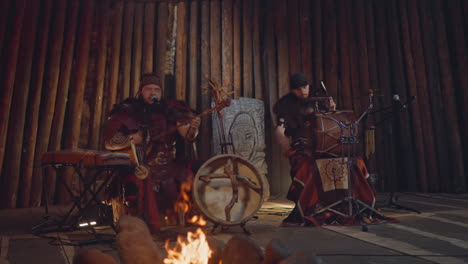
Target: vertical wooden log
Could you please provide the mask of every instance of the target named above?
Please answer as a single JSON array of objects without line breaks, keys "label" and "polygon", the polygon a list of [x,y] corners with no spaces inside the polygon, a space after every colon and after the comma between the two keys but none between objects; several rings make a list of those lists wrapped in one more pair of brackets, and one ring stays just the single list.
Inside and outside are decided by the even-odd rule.
[{"label": "vertical wooden log", "polygon": [[416,0],[407,0],[408,16],[411,20],[409,22],[410,38],[416,76],[416,83],[418,98],[420,109],[423,132],[424,148],[425,150],[428,169],[427,171],[429,183],[428,185],[429,191],[437,188],[438,184],[437,176],[439,172],[439,167],[436,158],[436,149],[434,148],[435,144],[433,130],[433,121],[430,109],[430,102],[428,97],[427,82],[427,78],[425,70],[425,63],[421,38],[421,29],[420,22]]},{"label": "vertical wooden log", "polygon": [[253,82],[252,75],[252,0],[243,0],[242,7],[242,73],[243,87],[242,96],[250,98],[254,97],[253,96],[253,91],[252,86]]},{"label": "vertical wooden log", "polygon": [[29,207],[34,165],[34,158],[36,143],[36,138],[38,127],[40,105],[45,63],[47,52],[47,45],[49,37],[49,33],[52,9],[52,0],[46,0],[41,10],[40,23],[39,27],[38,40],[36,43],[36,58],[33,67],[30,90],[31,89],[28,101],[28,107],[27,112],[29,113],[26,117],[26,125],[24,139],[24,154],[22,155],[21,168],[21,181],[20,183],[22,187],[19,196],[18,206],[22,208]]},{"label": "vertical wooden log", "polygon": [[[164,66],[166,63],[167,40],[168,36],[168,20],[169,8],[167,2],[159,2],[157,10],[158,14],[157,19],[156,55],[156,64],[153,70],[161,79],[162,88],[165,89],[165,83]],[[145,50],[151,48],[147,46],[144,39],[144,48],[143,57],[145,61],[147,56]],[[148,26],[146,20],[146,14],[145,17],[145,39]],[[144,72],[151,71],[144,67]],[[149,7],[145,7],[146,9]]]},{"label": "vertical wooden log", "polygon": [[289,56],[288,41],[287,26],[287,6],[285,1],[279,0],[275,0],[275,31],[277,38],[277,44],[278,78],[278,87],[279,85],[278,93],[279,91],[278,97],[281,97],[289,92],[289,77],[290,73],[289,66]]},{"label": "vertical wooden log", "polygon": [[286,11],[287,9],[287,20],[284,21],[287,27],[287,32],[289,55],[289,65],[290,73],[293,74],[302,71],[301,66],[300,42],[299,29],[300,29],[299,24],[299,0],[291,0],[287,2]]},{"label": "vertical wooden log", "polygon": [[368,99],[367,97],[369,89],[369,66],[367,50],[366,34],[365,25],[364,0],[355,0],[356,24],[356,35],[358,51],[359,74],[360,86],[359,84],[360,91],[356,90],[355,96],[360,96],[360,107],[357,112],[358,114],[365,110],[368,105]]},{"label": "vertical wooden log", "polygon": [[48,57],[48,71],[46,74],[45,87],[44,94],[46,94],[45,98],[42,102],[41,107],[39,124],[34,157],[34,166],[33,177],[30,201],[30,207],[36,207],[40,205],[42,193],[43,179],[41,164],[41,156],[47,151],[49,143],[57,93],[57,88],[59,79],[60,67],[60,62],[62,50],[62,46],[66,11],[66,1],[59,1],[56,6],[55,12],[56,16],[53,22],[51,45],[49,46]]},{"label": "vertical wooden log", "polygon": [[[73,78],[74,82],[70,91],[71,96],[69,116],[68,120],[70,120],[69,125],[70,131],[65,140],[65,147],[73,149],[78,147],[79,140],[80,136],[84,93],[85,89],[89,57],[90,37],[94,12],[94,0],[85,0],[83,4],[80,20],[80,25],[78,33],[77,56]],[[59,189],[58,195],[60,203],[66,203],[69,199],[69,195],[62,183]],[[71,173],[64,173],[62,180],[69,186],[71,186],[73,172]]]},{"label": "vertical wooden log", "polygon": [[[377,59],[378,77],[380,81],[380,93],[378,94],[383,95],[379,109],[390,107],[392,106],[391,75],[390,77],[391,69],[389,58],[389,38],[387,24],[390,23],[385,13],[386,5],[376,5],[376,28],[378,28],[377,37]],[[396,191],[395,187],[397,182],[395,172],[395,154],[393,132],[392,119],[388,119],[388,116],[381,116],[385,119],[379,120],[376,133],[377,139],[377,153],[382,157],[378,159],[380,179],[381,177],[381,186],[384,190],[391,191]]]},{"label": "vertical wooden log", "polygon": [[[415,141],[415,145],[417,157],[417,162],[419,186],[419,190],[424,192],[428,191],[427,169],[429,169],[425,162],[430,162],[427,158],[428,153],[425,153],[424,144],[424,140],[422,120],[420,102],[419,97],[410,105],[409,109],[412,115],[413,129],[413,137]],[[411,42],[409,24],[406,4],[406,0],[399,0],[399,13],[401,21],[402,36],[404,56],[406,67],[406,73],[409,90],[409,95],[418,95],[415,70],[413,56],[411,49]]]},{"label": "vertical wooden log", "polygon": [[130,90],[131,88],[130,96],[135,96],[139,90],[139,86],[141,74],[142,64],[142,53],[143,31],[143,18],[144,10],[143,12],[144,4],[142,3],[136,3],[135,18],[133,32],[134,30],[133,54],[132,60],[131,79],[131,85]]},{"label": "vertical wooden log", "polygon": [[[466,1],[453,0],[455,1],[448,1],[444,2],[447,6],[449,12],[447,12],[448,16],[448,24],[447,32],[453,41],[453,48],[452,56],[455,67],[455,71],[458,77],[458,81],[456,87],[458,87],[457,91],[458,97],[457,104],[461,110],[461,135],[467,135],[468,133],[468,77],[465,70],[468,69],[468,64],[467,60],[468,56],[467,52],[468,33],[466,20],[468,20],[466,10],[468,9]],[[462,178],[454,178],[456,188],[459,192],[468,190],[467,184],[468,178],[466,175]],[[468,147],[468,139],[466,136],[461,138],[465,151]],[[465,164],[468,163],[468,155],[466,151],[464,156]],[[461,1],[465,4],[463,9]],[[461,10],[465,11],[462,15]],[[462,24],[464,20],[466,24]],[[464,31],[463,29],[463,25],[465,25]]]},{"label": "vertical wooden log", "polygon": [[[155,13],[156,7],[154,3],[145,3],[144,18],[144,26],[143,49],[143,73],[154,72],[153,62],[154,58],[153,50],[154,52],[154,37],[155,27],[154,29],[155,21]],[[167,4],[159,3],[158,24],[158,38],[157,45],[162,42],[158,40],[162,37],[165,41],[166,34],[160,36],[160,26],[166,27],[166,25],[161,25],[160,20],[160,16],[162,12],[165,12],[165,15],[167,18]],[[156,62],[162,65],[161,60]],[[158,76],[164,80],[162,75]],[[163,86],[164,86],[164,82],[161,82]],[[157,74],[160,74],[159,70]],[[163,8],[164,5],[166,8]],[[158,47],[159,50],[159,44]]]},{"label": "vertical wooden log", "polygon": [[198,29],[199,23],[198,24],[199,18],[199,8],[198,1],[190,1],[190,22],[189,26],[190,30],[189,41],[189,102],[190,107],[194,109],[198,109],[197,98],[202,95],[199,90],[200,84],[200,80],[198,77],[199,45],[199,33]]},{"label": "vertical wooden log", "polygon": [[234,61],[233,59],[234,64],[233,69],[233,81],[234,99],[237,99],[242,96],[242,81],[241,77],[242,73],[241,64],[241,55],[242,57],[241,48],[241,29],[242,23],[241,19],[242,15],[241,14],[242,0],[234,0],[233,7],[233,53]]},{"label": "vertical wooden log", "polygon": [[232,89],[233,81],[233,27],[233,0],[226,0],[221,2],[222,6],[221,5],[222,33],[222,48],[221,46],[222,54],[222,85],[229,85],[230,89]]},{"label": "vertical wooden log", "polygon": [[443,104],[445,109],[443,119],[446,120],[446,128],[448,135],[448,152],[453,170],[453,178],[448,177],[451,182],[443,180],[441,186],[442,191],[447,192],[455,191],[462,186],[463,180],[465,177],[466,167],[463,162],[463,153],[462,142],[460,132],[460,127],[458,124],[458,114],[456,108],[456,101],[453,74],[451,68],[452,63],[450,59],[445,21],[446,21],[441,3],[442,0],[431,1],[434,20],[438,22],[435,25],[436,44],[438,60],[440,65],[441,87]]},{"label": "vertical wooden log", "polygon": [[281,163],[282,159],[281,150],[271,132],[276,125],[274,114],[272,112],[272,108],[278,99],[277,71],[276,54],[276,48],[274,31],[275,17],[275,3],[272,1],[267,1],[265,9],[265,25],[269,25],[264,29],[264,66],[265,86],[268,87],[268,92],[265,93],[265,106],[268,111],[265,111],[266,127],[270,133],[266,133],[266,142],[267,144],[266,157],[268,161],[268,170],[269,180],[271,184],[271,192],[277,194],[285,192],[287,187],[282,185],[283,178],[289,178],[286,176],[281,174]]},{"label": "vertical wooden log", "polygon": [[[393,118],[393,143],[396,147],[396,167],[401,168],[395,172],[394,177],[398,179],[398,186],[395,186],[395,190],[403,189],[407,191],[410,186],[414,190],[416,186],[416,178],[417,172],[415,166],[416,162],[411,131],[410,115],[409,111],[405,111],[397,112],[400,110],[397,105],[395,115]],[[402,100],[406,100],[408,92],[405,82],[405,75],[403,71],[405,67],[402,56],[401,43],[401,35],[396,8],[396,3],[390,0],[386,8],[388,17],[389,37],[388,43],[390,48],[389,58],[392,66],[393,80],[393,84],[392,95],[396,93],[400,95]]]},{"label": "vertical wooden log", "polygon": [[351,110],[352,108],[351,78],[350,59],[350,53],[349,45],[353,40],[349,31],[349,26],[351,23],[350,15],[351,9],[346,5],[348,5],[346,0],[337,1],[338,11],[338,15],[337,16],[338,20],[338,24],[337,26],[339,43],[338,48],[340,54],[339,61],[339,65],[341,74],[340,77],[341,99],[337,103],[339,108],[344,109]]},{"label": "vertical wooden log", "polygon": [[183,1],[177,3],[177,18],[176,53],[176,57],[175,74],[176,78],[175,83],[175,89],[176,99],[186,101],[187,79],[186,77],[187,73],[187,69],[186,65],[187,59],[187,32],[188,34],[187,25],[187,19],[186,3]]},{"label": "vertical wooden log", "polygon": [[0,91],[0,142],[0,173],[1,175],[5,151],[7,131],[8,128],[13,90],[15,80],[16,68],[18,57],[22,27],[23,23],[24,11],[26,5],[25,0],[16,1],[15,11],[15,15],[12,27],[12,34],[10,37],[9,43],[7,46],[6,64],[2,66],[2,70],[4,69],[6,73],[1,84],[2,88]]},{"label": "vertical wooden log", "polygon": [[[277,42],[276,41],[277,53],[277,66],[278,98],[290,92],[289,75],[290,75],[289,64],[289,56],[287,27],[287,1],[278,0],[274,1],[275,7],[274,13],[275,17],[274,25]],[[277,153],[279,164],[278,171],[280,175],[289,175],[289,164],[283,159],[281,155],[283,151],[279,145],[280,144],[274,144],[273,152]],[[289,187],[290,183],[290,178],[285,176],[279,178],[281,189]]]},{"label": "vertical wooden log", "polygon": [[[366,29],[369,65],[369,77],[370,85],[369,89],[372,89],[375,94],[377,88],[378,90],[379,85],[377,68],[377,64],[376,51],[377,49],[375,41],[376,37],[375,26],[375,20],[374,15],[375,11],[372,4],[370,3],[365,5],[366,19]],[[362,153],[365,155],[367,167],[370,173],[377,173],[377,159],[381,157],[381,153],[374,153],[370,156],[366,155],[372,153]],[[372,128],[375,133],[375,121],[381,119],[380,113],[377,113],[373,115],[368,115],[361,125],[362,131],[364,132]],[[344,98],[344,103],[345,101],[348,107],[351,105],[351,98]],[[345,85],[342,85],[343,92],[346,96],[350,96],[349,91],[346,91]],[[347,74],[342,71],[342,79],[344,79]],[[346,45],[347,41],[340,40],[340,43]],[[345,14],[349,15],[349,12],[343,11]],[[344,48],[345,52],[347,52],[348,48]],[[373,102],[376,102],[375,97]],[[362,135],[363,139],[366,136]],[[349,74],[347,77],[345,78],[349,78]],[[349,56],[347,53],[348,58],[349,60]],[[363,140],[365,145],[365,140]],[[348,69],[345,71],[349,71]]]},{"label": "vertical wooden log", "polygon": [[29,92],[33,59],[34,46],[36,37],[36,29],[39,5],[37,1],[26,7],[24,20],[22,30],[22,34],[20,48],[22,52],[19,54],[18,61],[16,79],[14,89],[11,111],[13,117],[10,121],[8,129],[7,143],[5,152],[8,158],[3,169],[4,176],[4,180],[1,188],[2,192],[2,208],[17,208],[18,189],[20,178],[20,171],[23,142],[28,96]]},{"label": "vertical wooden log", "polygon": [[421,17],[421,31],[424,58],[426,67],[425,70],[427,74],[427,87],[429,100],[433,123],[435,144],[434,148],[436,152],[436,159],[441,173],[436,175],[437,177],[436,181],[437,185],[432,187],[431,191],[439,192],[443,190],[440,189],[442,181],[453,182],[451,178],[453,175],[452,168],[449,164],[448,146],[446,124],[444,117],[445,108],[442,103],[442,93],[440,89],[440,75],[438,61],[435,46],[436,39],[434,33],[433,15],[429,9],[430,1],[419,1],[419,13]]},{"label": "vertical wooden log", "polygon": [[[353,5],[350,1],[346,1],[345,5],[346,5],[349,10],[350,14],[350,18],[348,28],[349,40],[350,38],[349,45],[349,54],[351,85],[351,95],[353,106],[353,111],[358,112],[361,108],[360,92],[359,69],[359,51],[357,47],[356,34],[356,27],[357,22],[356,15],[353,9]],[[381,26],[386,27],[385,22]]]},{"label": "vertical wooden log", "polygon": [[376,11],[373,9],[373,5],[366,1],[365,10],[365,18],[367,51],[369,68],[369,89],[376,90],[379,86],[377,69],[376,64],[377,66],[376,50],[378,49],[375,42],[376,36],[375,19],[374,15]]},{"label": "vertical wooden log", "polygon": [[219,84],[221,83],[221,39],[221,32],[220,9],[220,4],[219,0],[211,0],[210,3],[210,59],[211,63],[210,68],[210,78]]},{"label": "vertical wooden log", "polygon": [[[468,14],[468,2],[464,1],[462,1],[463,7],[462,6],[463,14]],[[466,30],[468,27],[468,19],[464,19],[464,26]]]},{"label": "vertical wooden log", "polygon": [[[210,78],[210,4],[208,0],[202,0],[201,3],[201,48],[201,73],[202,79],[201,81],[203,85],[200,88],[199,94],[202,95],[201,100],[201,109],[206,109],[210,107],[210,101],[209,96],[203,92],[203,87],[207,86],[206,85],[206,78]],[[211,118],[205,118],[201,124],[201,129],[200,133],[205,136],[199,138],[200,153],[201,159],[205,160],[209,158],[211,154],[212,148],[211,133],[212,135],[211,126]]]},{"label": "vertical wooden log", "polygon": [[[76,39],[76,33],[78,22],[78,16],[80,1],[78,0],[70,1],[69,12],[66,19],[68,20],[64,38],[63,47],[60,70],[60,76],[58,84],[54,115],[48,151],[49,150],[59,150],[61,147],[63,128],[65,120],[65,115],[68,98],[70,82],[70,78],[72,70]],[[51,187],[56,180],[51,179],[49,182]],[[52,188],[50,193],[54,193]]]},{"label": "vertical wooden log", "polygon": [[312,40],[311,17],[312,16],[311,12],[310,1],[300,1],[299,6],[299,13],[300,19],[299,23],[300,29],[300,43],[301,65],[301,69],[309,81],[313,81],[313,77],[314,77],[313,73],[312,60],[312,47],[313,45]]},{"label": "vertical wooden log", "polygon": [[[355,95],[360,96],[358,98],[361,102],[361,107],[355,114],[359,115],[366,110],[369,105],[369,100],[367,96],[369,93],[370,86],[369,69],[369,59],[368,54],[366,24],[365,7],[364,0],[357,0],[354,4],[353,2],[356,16],[356,36],[357,44],[359,52],[358,53],[359,74],[360,84],[359,89],[357,89]],[[362,138],[364,138],[364,131],[359,135]],[[364,139],[361,145],[364,148]],[[359,155],[363,155],[362,151]],[[365,125],[361,123],[362,127]]]},{"label": "vertical wooden log", "polygon": [[[324,30],[323,34],[325,43],[324,52],[324,78],[324,82],[328,91],[329,96],[337,98],[338,73],[337,68],[338,68],[337,43],[337,30],[335,6],[335,1],[331,0],[324,1],[323,11],[324,9]],[[322,90],[320,86],[314,88],[320,90]]]},{"label": "vertical wooden log", "polygon": [[312,34],[313,52],[312,50],[313,58],[313,63],[314,77],[313,84],[319,85],[320,80],[324,80],[323,67],[323,60],[322,56],[323,52],[322,37],[322,7],[321,0],[312,0],[312,11],[311,9],[312,17]]},{"label": "vertical wooden log", "polygon": [[96,74],[94,82],[95,90],[94,99],[92,109],[90,133],[90,139],[88,145],[90,149],[99,149],[100,134],[101,128],[101,121],[103,113],[103,105],[104,87],[107,53],[107,48],[109,36],[109,23],[110,19],[109,0],[99,2],[99,13],[97,34],[98,38],[97,43]]},{"label": "vertical wooden log", "polygon": [[123,0],[118,0],[115,4],[114,8],[114,12],[112,20],[113,29],[112,31],[111,56],[109,64],[109,84],[107,98],[106,113],[110,112],[117,100],[117,93],[118,79],[120,59],[121,45],[122,26],[123,16],[123,10],[124,4]]},{"label": "vertical wooden log", "polygon": [[6,35],[6,30],[8,26],[8,21],[10,10],[10,0],[2,0],[4,1],[0,1],[0,55],[2,55],[3,48],[5,43],[4,40],[6,38],[5,33]]},{"label": "vertical wooden log", "polygon": [[131,65],[132,51],[132,43],[133,27],[135,12],[135,3],[131,1],[126,2],[124,10],[123,38],[122,51],[122,76],[121,95],[121,99],[129,98],[130,93],[130,78],[132,63]]},{"label": "vertical wooden log", "polygon": [[253,22],[253,44],[252,48],[253,54],[253,72],[254,76],[253,79],[254,91],[254,95],[256,99],[263,100],[263,81],[261,69],[262,68],[261,51],[261,42],[260,29],[262,24],[260,17],[260,0],[254,0],[253,5],[254,5],[253,10],[253,14],[252,18]]}]

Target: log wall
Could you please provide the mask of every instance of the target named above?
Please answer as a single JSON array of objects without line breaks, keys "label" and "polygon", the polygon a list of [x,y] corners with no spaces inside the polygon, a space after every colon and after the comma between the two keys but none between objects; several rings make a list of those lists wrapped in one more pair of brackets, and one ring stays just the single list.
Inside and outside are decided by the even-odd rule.
[{"label": "log wall", "polygon": [[[378,188],[382,191],[468,192],[468,136],[468,100],[467,49],[468,33],[467,1],[419,0],[374,1],[370,0],[261,0],[153,0],[143,1],[121,0],[43,0],[27,5],[25,0],[0,0],[0,174],[0,208],[32,207],[41,205],[43,179],[48,179],[47,196],[51,201],[62,202],[68,199],[55,174],[41,169],[41,155],[47,151],[71,148],[102,149],[102,126],[113,105],[124,98],[136,95],[140,75],[145,72],[157,72],[161,77],[166,95],[189,103],[192,108],[201,111],[210,106],[211,100],[203,92],[206,76],[235,92],[234,97],[251,97],[265,101],[265,122],[271,194],[285,194],[289,185],[288,164],[271,135],[275,120],[271,110],[275,102],[289,90],[289,75],[300,70],[310,79],[312,89],[320,88],[320,80],[324,82],[340,109],[350,109],[360,114],[367,106],[369,89],[375,92],[375,114],[369,116],[367,123],[376,125],[376,152],[368,158],[369,170],[379,176]],[[211,121],[208,117],[202,121],[198,152],[203,159],[211,157]],[[402,101],[415,98],[404,110],[392,98],[396,93]],[[396,113],[392,118],[379,111],[385,108]],[[62,180],[71,181],[66,174]]]}]

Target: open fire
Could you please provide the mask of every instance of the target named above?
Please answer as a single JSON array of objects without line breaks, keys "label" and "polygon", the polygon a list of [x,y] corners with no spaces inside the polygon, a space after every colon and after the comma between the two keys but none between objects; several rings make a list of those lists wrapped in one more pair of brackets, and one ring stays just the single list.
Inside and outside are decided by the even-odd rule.
[{"label": "open fire", "polygon": [[[167,252],[167,256],[164,260],[164,264],[207,264],[213,252],[210,248],[206,239],[206,235],[200,227],[194,232],[188,232],[186,237],[178,236],[177,241],[173,248],[170,247],[170,240],[166,241],[165,248]],[[178,199],[175,204],[174,209],[178,216],[179,225],[184,226],[185,222],[200,226],[206,226],[207,222],[202,216],[195,215],[189,219],[185,219],[192,205],[190,197],[191,182],[184,182],[181,186],[181,191]]]},{"label": "open fire", "polygon": [[175,248],[171,249],[169,245],[169,241],[166,241],[165,247],[168,255],[164,260],[164,264],[207,264],[209,259],[213,252],[210,248],[206,239],[206,234],[199,228],[194,232],[188,232],[185,240],[181,235],[177,239],[177,243]]}]

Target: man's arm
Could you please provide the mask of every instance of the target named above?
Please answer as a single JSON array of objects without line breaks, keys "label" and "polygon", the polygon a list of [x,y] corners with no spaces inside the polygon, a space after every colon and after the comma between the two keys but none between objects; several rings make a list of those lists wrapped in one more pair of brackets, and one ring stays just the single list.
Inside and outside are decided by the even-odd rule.
[{"label": "man's arm", "polygon": [[138,132],[128,135],[123,134],[125,133],[119,132],[115,133],[113,137],[109,139],[105,140],[104,145],[105,145],[105,149],[110,150],[112,151],[125,149],[130,148],[131,144],[131,138],[133,138],[136,145],[142,144],[143,142],[142,132],[140,131],[136,131]]},{"label": "man's arm", "polygon": [[290,156],[289,155],[291,152],[290,144],[289,139],[285,134],[285,130],[284,119],[280,118],[278,124],[274,130],[274,135],[277,142],[280,145],[286,156]]}]

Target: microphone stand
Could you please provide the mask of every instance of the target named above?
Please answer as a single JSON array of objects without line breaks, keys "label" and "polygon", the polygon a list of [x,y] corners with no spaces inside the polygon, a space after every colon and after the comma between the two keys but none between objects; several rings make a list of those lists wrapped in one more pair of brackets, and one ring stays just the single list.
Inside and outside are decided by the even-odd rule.
[{"label": "microphone stand", "polygon": [[[382,119],[377,122],[374,126],[377,127],[381,125],[390,120],[392,120],[396,117],[396,113],[401,113],[407,110],[409,105],[411,101],[415,99],[415,96],[412,96],[405,101],[407,102],[402,102],[398,100],[395,101],[400,104],[400,110],[395,112],[394,105],[388,106],[376,111],[371,112],[371,114],[377,113],[381,112],[383,117]],[[380,208],[390,208],[398,210],[402,210],[411,211],[420,214],[420,211],[413,208],[401,205],[397,203],[399,197],[395,194],[396,192],[392,190],[389,194],[386,204],[379,205]]]}]

